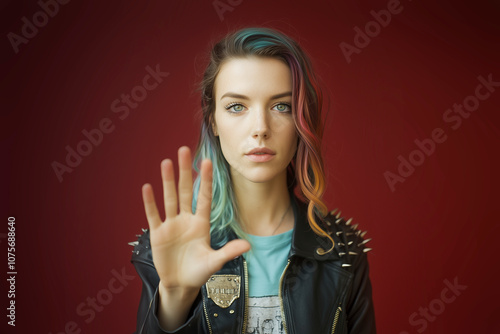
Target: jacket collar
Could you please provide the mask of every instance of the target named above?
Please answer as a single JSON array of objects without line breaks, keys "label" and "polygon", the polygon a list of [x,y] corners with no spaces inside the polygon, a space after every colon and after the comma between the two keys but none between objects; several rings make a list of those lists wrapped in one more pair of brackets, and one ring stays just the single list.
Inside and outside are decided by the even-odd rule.
[{"label": "jacket collar", "polygon": [[316,252],[318,248],[328,249],[331,247],[331,243],[327,238],[319,236],[312,230],[309,224],[307,216],[307,204],[300,201],[294,196],[292,194],[291,198],[295,219],[295,225],[292,238],[292,244],[290,252],[290,257],[295,256],[318,260],[323,260],[335,258],[338,258],[337,252],[333,251],[326,255],[320,255]]},{"label": "jacket collar", "polygon": [[[289,258],[296,256],[322,261],[323,260],[339,259],[338,253],[333,251],[325,255],[320,255],[316,252],[318,248],[328,249],[331,247],[331,243],[327,238],[318,236],[311,228],[309,225],[307,215],[307,205],[299,200],[295,195],[291,194],[290,198],[293,210],[295,223],[294,224],[294,230],[292,236],[292,243],[289,255]],[[218,240],[211,239],[212,248],[216,249],[220,248],[225,242],[221,242]],[[236,233],[230,232],[227,242],[237,238]],[[334,233],[333,237],[336,239]]]}]

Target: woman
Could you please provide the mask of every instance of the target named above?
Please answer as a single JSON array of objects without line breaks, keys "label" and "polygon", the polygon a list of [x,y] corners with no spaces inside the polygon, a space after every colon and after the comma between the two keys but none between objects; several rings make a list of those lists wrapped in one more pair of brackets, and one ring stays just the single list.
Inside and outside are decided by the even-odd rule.
[{"label": "woman", "polygon": [[308,59],[296,42],[280,32],[265,28],[246,28],[229,35],[214,46],[201,86],[203,118],[200,137],[193,164],[198,174],[193,187],[190,148],[182,147],[178,150],[179,178],[177,191],[172,160],[167,159],[161,162],[166,219],[162,222],[156,206],[151,184],[144,184],[142,191],[149,228],[134,243],[132,261],[144,284],[137,317],[137,333],[376,333],[367,258],[364,234],[334,212],[329,213],[322,200],[325,184],[321,151],[322,126],[321,109],[321,94]]}]

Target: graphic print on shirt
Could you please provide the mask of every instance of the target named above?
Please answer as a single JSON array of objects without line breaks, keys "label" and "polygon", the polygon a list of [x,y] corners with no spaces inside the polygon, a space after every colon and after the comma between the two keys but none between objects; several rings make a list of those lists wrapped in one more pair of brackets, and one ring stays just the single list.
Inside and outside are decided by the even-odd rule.
[{"label": "graphic print on shirt", "polygon": [[249,297],[248,304],[248,322],[245,334],[284,334],[285,332],[281,312],[279,298],[278,296],[262,296],[260,297]]}]

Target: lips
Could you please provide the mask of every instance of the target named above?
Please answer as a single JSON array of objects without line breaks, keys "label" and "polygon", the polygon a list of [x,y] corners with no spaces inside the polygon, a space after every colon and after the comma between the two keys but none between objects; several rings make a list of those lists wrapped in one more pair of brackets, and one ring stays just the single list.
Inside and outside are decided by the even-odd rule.
[{"label": "lips", "polygon": [[275,152],[270,149],[264,147],[262,148],[257,148],[253,149],[244,155],[247,157],[247,158],[254,162],[266,162],[272,160],[275,156]]},{"label": "lips", "polygon": [[246,155],[259,154],[266,154],[275,155],[275,152],[267,148],[263,147],[264,148],[257,148],[253,149],[247,153],[246,154]]}]

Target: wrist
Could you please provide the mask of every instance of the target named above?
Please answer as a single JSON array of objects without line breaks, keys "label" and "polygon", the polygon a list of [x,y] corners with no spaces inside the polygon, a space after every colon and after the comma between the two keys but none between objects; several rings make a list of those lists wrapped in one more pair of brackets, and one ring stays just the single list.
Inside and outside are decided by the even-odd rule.
[{"label": "wrist", "polygon": [[158,287],[160,303],[158,310],[158,317],[161,327],[166,330],[171,331],[176,329],[182,325],[187,319],[190,309],[199,293],[199,288],[197,289],[181,287],[173,287],[167,288],[160,282]]},{"label": "wrist", "polygon": [[184,301],[191,301],[191,302],[195,300],[201,288],[183,287],[167,287],[160,281],[158,289],[160,297],[163,300],[173,302],[178,301],[182,303]]}]

